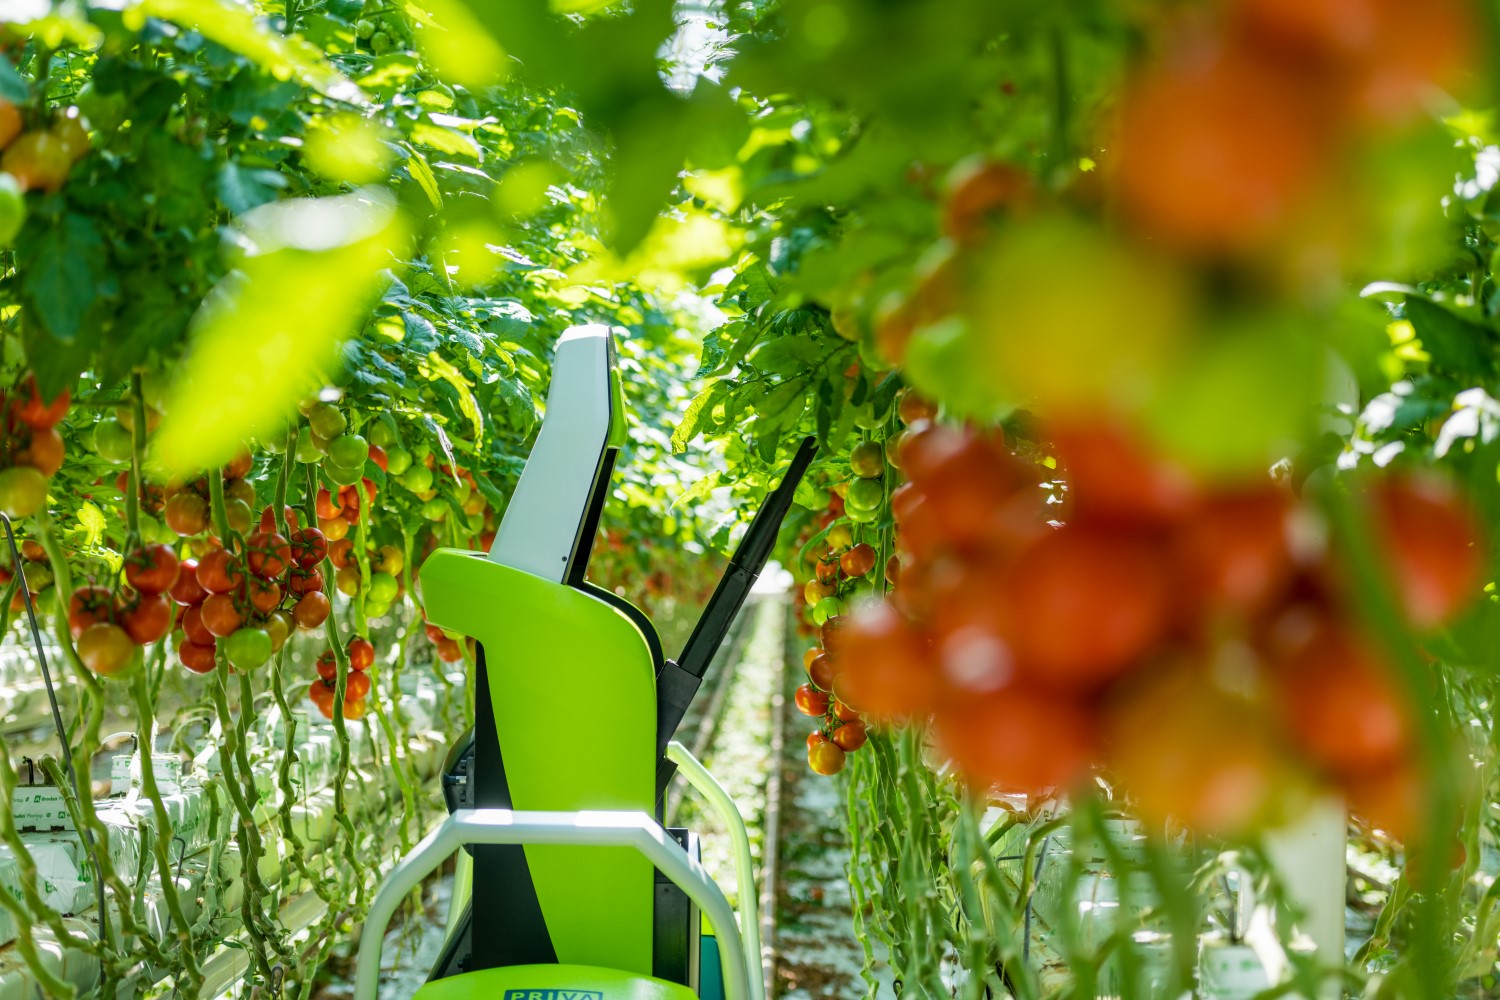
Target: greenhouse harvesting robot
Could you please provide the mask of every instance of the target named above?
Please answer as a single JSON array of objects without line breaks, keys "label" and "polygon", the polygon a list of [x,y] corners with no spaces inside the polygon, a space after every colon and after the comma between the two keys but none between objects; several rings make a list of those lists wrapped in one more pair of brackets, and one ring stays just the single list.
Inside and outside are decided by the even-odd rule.
[{"label": "greenhouse harvesting robot", "polygon": [[[488,555],[450,548],[436,551],[421,568],[422,595],[430,622],[477,640],[476,721],[450,753],[443,780],[451,816],[392,870],[372,905],[360,942],[355,1000],[376,1000],[382,937],[402,899],[449,856],[460,854],[445,950],[417,1000],[763,1000],[755,896],[745,824],[723,789],[672,736],[774,543],[777,531],[816,446],[805,440],[782,482],[756,516],[678,661],[666,660],[651,620],[627,601],[584,580],[587,563],[626,426],[609,327],[573,327],[559,339],[543,425]],[[734,839],[742,927],[724,897],[698,863],[695,836],[660,825],[666,784],[678,769],[724,817]],[[569,725],[587,722],[589,740],[568,738]]]}]

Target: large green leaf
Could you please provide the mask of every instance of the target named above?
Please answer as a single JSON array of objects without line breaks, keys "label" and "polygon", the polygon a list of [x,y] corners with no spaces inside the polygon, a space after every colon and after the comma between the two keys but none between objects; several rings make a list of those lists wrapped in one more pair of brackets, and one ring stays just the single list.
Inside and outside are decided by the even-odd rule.
[{"label": "large green leaf", "polygon": [[251,438],[279,438],[297,403],[320,388],[338,362],[340,343],[359,329],[385,282],[383,271],[406,246],[406,225],[386,191],[376,190],[323,199],[301,199],[261,207],[245,217],[245,237],[254,250],[208,297],[194,321],[190,350],[170,389],[167,413],[155,439],[153,457],[170,475],[185,475],[226,462]]}]

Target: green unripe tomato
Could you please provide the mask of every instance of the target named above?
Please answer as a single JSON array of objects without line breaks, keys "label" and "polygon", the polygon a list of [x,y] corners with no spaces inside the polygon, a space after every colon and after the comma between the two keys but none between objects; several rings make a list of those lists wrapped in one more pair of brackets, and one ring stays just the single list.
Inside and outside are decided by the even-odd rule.
[{"label": "green unripe tomato", "polygon": [[846,509],[858,509],[862,511],[874,511],[879,508],[885,497],[884,487],[878,479],[856,479],[849,484],[845,497]]},{"label": "green unripe tomato", "polygon": [[865,479],[877,479],[883,474],[885,464],[882,446],[878,442],[866,441],[856,446],[851,453],[850,460],[851,469],[856,476]]},{"label": "green unripe tomato", "polygon": [[472,492],[472,488],[466,479],[456,479],[452,486],[452,490],[459,503],[462,504],[468,500]]},{"label": "green unripe tomato", "polygon": [[398,589],[398,583],[392,575],[382,572],[378,572],[371,575],[367,593],[368,599],[378,604],[388,605],[395,600]]},{"label": "green unripe tomato", "polygon": [[312,433],[319,438],[330,440],[344,433],[348,426],[346,417],[336,406],[325,402],[319,402],[312,407],[307,416]]},{"label": "green unripe tomato", "polygon": [[435,522],[444,520],[449,512],[448,502],[442,497],[434,497],[423,504],[421,514],[427,519]]},{"label": "green unripe tomato", "polygon": [[384,31],[378,31],[369,39],[372,50],[378,55],[384,54],[388,52],[395,46],[389,34]]},{"label": "green unripe tomato", "polygon": [[378,420],[369,426],[368,435],[370,444],[389,450],[397,441],[396,435],[389,425],[383,421]]},{"label": "green unripe tomato", "polygon": [[8,173],[0,173],[0,249],[7,248],[11,245],[25,222],[27,211],[22,189],[15,177]]},{"label": "green unripe tomato", "polygon": [[367,619],[374,619],[383,617],[390,613],[392,605],[388,602],[377,602],[371,597],[366,597],[364,604],[364,611]]},{"label": "green unripe tomato", "polygon": [[15,466],[0,472],[0,510],[13,518],[29,517],[42,507],[47,499],[48,479],[38,470],[29,466]]},{"label": "green unripe tomato", "polygon": [[270,635],[266,630],[252,627],[242,627],[223,640],[223,648],[230,665],[241,671],[250,671],[263,666],[270,658],[273,652],[273,643]]},{"label": "green unripe tomato", "polygon": [[465,515],[465,522],[471,532],[475,534],[481,533],[484,527],[485,520],[483,511],[477,512]]},{"label": "green unripe tomato", "polygon": [[333,461],[331,457],[323,462],[322,469],[335,483],[341,486],[353,485],[361,479],[364,471],[363,466],[343,466]]},{"label": "green unripe tomato", "polygon": [[853,522],[863,524],[872,523],[878,519],[878,509],[872,509],[868,510],[857,508],[850,506],[846,506],[845,514],[848,519]]},{"label": "green unripe tomato", "polygon": [[855,410],[854,424],[862,429],[874,430],[879,428],[885,423],[886,412],[876,413],[871,403],[866,403]]},{"label": "green unripe tomato", "polygon": [[363,469],[369,454],[369,443],[360,435],[346,433],[338,436],[329,441],[328,454],[330,462],[341,467]]},{"label": "green unripe tomato", "polygon": [[828,597],[818,602],[813,608],[813,619],[817,625],[822,626],[828,619],[839,616],[846,611],[844,602],[835,597]]},{"label": "green unripe tomato", "polygon": [[413,466],[411,453],[399,447],[394,447],[387,450],[387,474],[393,476],[400,476]]},{"label": "green unripe tomato", "polygon": [[356,37],[364,42],[370,40],[375,32],[375,25],[372,20],[364,19],[360,19],[355,26]]},{"label": "green unripe tomato", "polygon": [[416,493],[422,493],[432,489],[433,477],[432,471],[424,465],[418,464],[412,464],[400,479],[401,484],[410,491]]},{"label": "green unripe tomato", "polygon": [[310,464],[320,461],[323,457],[323,453],[314,440],[310,427],[302,427],[299,432],[295,452],[295,458],[299,463]]},{"label": "green unripe tomato", "polygon": [[105,418],[95,425],[93,436],[94,451],[104,460],[114,463],[129,462],[133,448],[133,436],[116,418]]},{"label": "green unripe tomato", "polygon": [[144,511],[139,511],[138,516],[139,532],[143,542],[148,543],[162,542],[170,544],[178,539],[161,521]]}]

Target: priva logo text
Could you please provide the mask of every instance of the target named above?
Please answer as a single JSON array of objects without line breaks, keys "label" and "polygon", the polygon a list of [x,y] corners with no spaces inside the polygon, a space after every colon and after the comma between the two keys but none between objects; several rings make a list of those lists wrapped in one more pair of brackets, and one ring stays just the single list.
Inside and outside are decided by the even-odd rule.
[{"label": "priva logo text", "polygon": [[587,990],[546,989],[510,989],[505,992],[503,1000],[605,1000],[602,992]]}]

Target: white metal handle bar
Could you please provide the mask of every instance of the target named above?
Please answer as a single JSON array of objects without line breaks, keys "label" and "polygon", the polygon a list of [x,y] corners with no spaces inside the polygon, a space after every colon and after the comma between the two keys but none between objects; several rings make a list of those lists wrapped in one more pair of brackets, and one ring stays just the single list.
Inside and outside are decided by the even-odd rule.
[{"label": "white metal handle bar", "polygon": [[499,809],[457,810],[390,871],[371,905],[360,937],[354,1000],[377,1000],[383,939],[392,918],[404,899],[447,858],[466,844],[505,845],[547,844],[587,847],[629,847],[638,851],[697,904],[715,928],[724,976],[725,1000],[749,1000],[749,974],[733,912],[724,894],[701,867],[644,812],[521,812]]},{"label": "white metal handle bar", "polygon": [[[684,745],[676,741],[668,743],[666,757],[678,765],[679,772],[713,807],[729,831],[735,863],[742,936],[747,968],[764,970],[759,931],[758,900],[748,832],[738,807],[724,788]],[[765,1000],[764,974],[750,977],[750,995],[753,1000]],[[713,926],[718,934],[719,923],[713,920]]]}]

